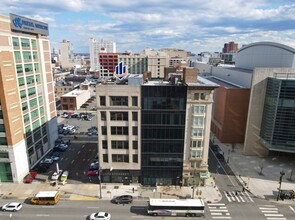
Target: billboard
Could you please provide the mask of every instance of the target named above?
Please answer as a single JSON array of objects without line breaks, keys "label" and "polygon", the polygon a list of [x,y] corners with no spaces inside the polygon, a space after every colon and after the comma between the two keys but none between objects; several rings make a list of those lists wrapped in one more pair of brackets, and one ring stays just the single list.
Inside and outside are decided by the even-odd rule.
[{"label": "billboard", "polygon": [[13,14],[10,14],[11,28],[12,31],[17,31],[29,33],[44,35],[48,36],[49,34],[48,24],[46,23],[45,23],[31,19],[17,15]]}]

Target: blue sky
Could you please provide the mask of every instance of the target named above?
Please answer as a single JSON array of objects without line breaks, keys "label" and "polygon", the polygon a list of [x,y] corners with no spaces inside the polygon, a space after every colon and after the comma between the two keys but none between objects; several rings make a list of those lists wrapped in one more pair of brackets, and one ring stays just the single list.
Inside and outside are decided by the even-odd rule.
[{"label": "blue sky", "polygon": [[281,43],[295,48],[295,0],[289,0],[176,0],[58,0],[0,0],[0,14],[5,15],[13,13],[45,22],[49,24],[51,47],[59,49],[59,44],[63,39],[70,40],[73,44],[75,52],[89,52],[89,38],[112,40],[117,43],[117,52],[131,51],[135,53],[147,48],[157,49],[166,47],[182,49],[196,53],[204,51],[221,51],[225,42],[235,41],[240,47],[245,44],[261,41],[269,41]]}]

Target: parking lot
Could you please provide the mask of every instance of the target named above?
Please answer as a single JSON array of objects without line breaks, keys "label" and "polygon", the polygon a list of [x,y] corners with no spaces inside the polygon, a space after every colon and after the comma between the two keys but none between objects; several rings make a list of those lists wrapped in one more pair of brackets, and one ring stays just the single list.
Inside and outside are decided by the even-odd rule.
[{"label": "parking lot", "polygon": [[89,169],[90,165],[94,161],[98,151],[97,147],[97,143],[79,143],[71,142],[68,147],[66,151],[61,152],[59,160],[53,162],[45,173],[38,173],[36,180],[39,181],[51,181],[52,174],[58,170],[68,170],[69,172],[67,183],[73,183],[71,184],[80,183],[99,183],[97,176],[88,177],[86,174]]}]

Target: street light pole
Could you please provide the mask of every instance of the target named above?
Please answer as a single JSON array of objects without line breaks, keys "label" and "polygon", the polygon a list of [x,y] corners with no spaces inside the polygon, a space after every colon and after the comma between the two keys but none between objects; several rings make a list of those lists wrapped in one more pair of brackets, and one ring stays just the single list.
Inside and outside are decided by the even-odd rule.
[{"label": "street light pole", "polygon": [[99,186],[100,194],[99,199],[102,199],[102,192],[101,179],[101,170],[102,170],[100,166],[98,172],[99,170]]},{"label": "street light pole", "polygon": [[285,174],[286,173],[282,170],[280,173],[280,178],[278,191],[277,200],[278,202],[280,195],[281,189],[282,179]]}]

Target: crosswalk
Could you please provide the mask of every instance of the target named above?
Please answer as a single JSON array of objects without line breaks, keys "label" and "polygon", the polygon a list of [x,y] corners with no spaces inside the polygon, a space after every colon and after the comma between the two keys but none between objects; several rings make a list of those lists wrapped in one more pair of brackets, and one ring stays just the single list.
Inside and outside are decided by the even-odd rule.
[{"label": "crosswalk", "polygon": [[232,217],[231,217],[229,212],[226,206],[224,205],[226,204],[220,203],[211,203],[213,204],[208,204],[209,211],[211,215],[212,219],[232,219]]},{"label": "crosswalk", "polygon": [[242,203],[242,202],[246,203],[250,202],[254,202],[255,201],[251,198],[250,194],[246,191],[242,192],[238,191],[224,191],[224,194],[226,198],[229,202],[237,202]]},{"label": "crosswalk", "polygon": [[283,214],[280,213],[277,207],[274,206],[276,205],[263,205],[259,206],[259,208],[260,210],[266,218],[268,220],[286,220],[286,219]]}]

